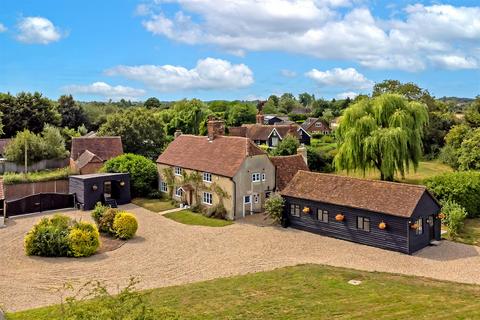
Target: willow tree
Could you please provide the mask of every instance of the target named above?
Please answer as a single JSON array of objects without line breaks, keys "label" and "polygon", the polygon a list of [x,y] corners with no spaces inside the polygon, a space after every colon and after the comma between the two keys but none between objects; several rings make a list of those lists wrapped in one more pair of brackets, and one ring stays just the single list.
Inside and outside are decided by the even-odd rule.
[{"label": "willow tree", "polygon": [[345,110],[336,133],[339,149],[334,161],[337,170],[361,170],[364,174],[367,169],[373,168],[378,170],[382,180],[392,181],[396,172],[400,173],[403,178],[412,164],[416,171],[422,152],[422,139],[424,126],[428,123],[428,113],[426,105],[418,102],[408,101],[400,95],[390,94],[384,94],[371,99],[367,98],[361,99]]}]

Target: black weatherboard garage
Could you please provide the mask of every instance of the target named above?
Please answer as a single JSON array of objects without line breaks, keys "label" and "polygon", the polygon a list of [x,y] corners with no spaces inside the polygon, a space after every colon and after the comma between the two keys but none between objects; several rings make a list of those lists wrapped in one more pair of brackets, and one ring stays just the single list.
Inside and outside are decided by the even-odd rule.
[{"label": "black weatherboard garage", "polygon": [[424,186],[353,178],[336,175],[299,171],[288,185],[281,193],[285,200],[285,205],[282,224],[285,225],[319,234],[382,248],[410,254],[429,245],[432,241],[441,239],[440,205]]},{"label": "black weatherboard garage", "polygon": [[94,208],[96,203],[99,202],[110,204],[125,204],[130,203],[131,199],[130,188],[130,179],[128,173],[98,173],[92,174],[70,176],[69,181],[69,193],[75,194],[77,203],[81,206],[83,210],[90,210]]}]

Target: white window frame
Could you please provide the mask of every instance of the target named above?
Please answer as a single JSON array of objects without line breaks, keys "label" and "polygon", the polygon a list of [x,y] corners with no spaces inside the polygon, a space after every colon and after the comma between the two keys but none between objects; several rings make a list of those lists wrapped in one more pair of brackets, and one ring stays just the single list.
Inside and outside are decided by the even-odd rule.
[{"label": "white window frame", "polygon": [[212,174],[208,172],[203,172],[203,181],[209,183],[213,182],[212,181]]},{"label": "white window frame", "polygon": [[261,174],[259,173],[252,173],[252,182],[257,183],[255,182],[260,182],[261,180]]},{"label": "white window frame", "polygon": [[298,217],[300,217],[300,205],[295,204],[291,204],[290,207],[290,212],[291,216]]},{"label": "white window frame", "polygon": [[[245,196],[244,197],[244,204],[251,204],[251,195],[247,195]],[[246,199],[248,198],[248,203]]]},{"label": "white window frame", "polygon": [[416,223],[418,227],[417,228],[415,231],[415,234],[418,235],[423,235],[424,230],[423,227],[423,220],[425,219],[421,218],[418,218],[415,223]]},{"label": "white window frame", "polygon": [[212,205],[213,203],[213,194],[208,192],[203,192],[203,203],[208,205]]},{"label": "white window frame", "polygon": [[183,172],[182,168],[178,167],[175,167],[174,170],[174,172],[176,176],[181,176],[182,174],[182,170]]},{"label": "white window frame", "polygon": [[327,210],[317,209],[317,220],[319,220],[321,222],[328,223],[329,221],[329,214]]},{"label": "white window frame", "polygon": [[254,203],[259,203],[259,197],[260,199],[259,194],[254,194],[253,197]]},{"label": "white window frame", "polygon": [[371,219],[368,217],[361,216],[357,216],[357,229],[360,230],[367,232],[370,232],[371,230]]},{"label": "white window frame", "polygon": [[175,196],[179,198],[181,198],[183,195],[183,189],[181,187],[177,187],[175,190]]},{"label": "white window frame", "polygon": [[317,123],[319,122],[315,123],[315,127],[321,127],[322,126],[321,123]]},{"label": "white window frame", "polygon": [[261,178],[262,176],[262,181],[266,181],[266,174],[264,173],[262,173]]},{"label": "white window frame", "polygon": [[160,191],[164,193],[167,193],[168,191],[168,186],[166,182],[162,181],[160,183]]}]

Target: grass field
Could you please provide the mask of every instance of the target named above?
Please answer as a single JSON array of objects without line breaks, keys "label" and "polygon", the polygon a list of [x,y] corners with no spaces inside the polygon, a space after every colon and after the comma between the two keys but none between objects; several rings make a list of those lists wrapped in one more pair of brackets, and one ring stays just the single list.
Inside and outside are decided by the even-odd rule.
[{"label": "grass field", "polygon": [[[480,319],[480,286],[466,285],[405,276],[360,271],[315,265],[304,265],[265,272],[172,287],[155,289],[147,292],[149,303],[157,309],[168,309],[177,313],[179,319],[397,319]],[[8,319],[59,319],[59,305],[8,315]],[[353,279],[362,281],[361,285],[355,286],[347,283]],[[90,302],[87,308],[95,308],[95,303]]]},{"label": "grass field", "polygon": [[444,237],[453,241],[463,243],[470,245],[475,245],[480,246],[480,218],[476,218],[474,219],[466,219],[465,221],[464,228],[460,231],[459,235],[454,240],[450,238],[448,233],[445,234]]},{"label": "grass field", "polygon": [[178,211],[165,214],[164,216],[178,222],[189,225],[197,225],[213,227],[221,227],[230,225],[234,222],[225,220],[205,217],[201,214],[195,213],[189,210],[181,210],[183,211]]},{"label": "grass field", "polygon": [[159,199],[136,198],[131,201],[136,205],[139,206],[151,211],[156,212],[160,212],[172,209],[176,208],[175,207],[169,200]]},{"label": "grass field", "polygon": [[[416,172],[411,167],[410,172],[405,174],[405,179],[398,175],[395,178],[397,181],[406,183],[415,184],[422,184],[423,180],[427,178],[447,172],[453,171],[453,169],[447,165],[441,163],[437,161],[424,161],[420,162]],[[375,170],[370,170],[365,173],[365,178],[370,179],[379,179],[380,177],[379,172]],[[339,174],[362,178],[364,177],[362,172],[351,172],[341,171]]]}]

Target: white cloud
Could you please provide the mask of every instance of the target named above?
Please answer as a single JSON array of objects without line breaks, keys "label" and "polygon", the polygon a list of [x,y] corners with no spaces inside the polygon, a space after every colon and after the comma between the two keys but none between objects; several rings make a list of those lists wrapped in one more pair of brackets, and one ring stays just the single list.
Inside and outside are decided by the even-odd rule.
[{"label": "white cloud", "polygon": [[463,56],[457,55],[438,55],[429,57],[430,60],[438,65],[443,68],[448,69],[473,69],[478,68],[479,64],[477,59],[472,58],[467,58]]},{"label": "white cloud", "polygon": [[122,76],[131,80],[141,81],[148,86],[162,92],[170,92],[184,90],[201,90],[224,89],[233,89],[246,87],[254,83],[253,74],[249,67],[243,64],[233,64],[225,60],[211,58],[207,58],[198,61],[195,67],[190,69],[180,66],[164,65],[160,66],[156,65],[122,66],[115,67],[106,71],[106,74],[110,76]]},{"label": "white cloud", "polygon": [[7,29],[1,22],[0,25],[0,33],[7,31]]},{"label": "white cloud", "polygon": [[340,99],[348,99],[346,98],[355,99],[358,95],[358,93],[349,91],[350,92],[344,92],[337,94],[337,98]]},{"label": "white cloud", "polygon": [[90,95],[99,96],[116,100],[122,99],[135,99],[141,97],[145,95],[146,91],[142,89],[138,89],[119,85],[115,86],[112,86],[104,82],[95,82],[88,85],[72,85],[64,87],[63,90],[65,93],[74,94]]},{"label": "white cloud", "polygon": [[55,42],[61,39],[62,35],[61,31],[49,20],[43,17],[25,17],[20,20],[17,26],[18,30],[17,40],[24,43],[33,44],[48,44],[52,42]]},{"label": "white cloud", "polygon": [[305,75],[315,81],[318,85],[328,87],[342,88],[347,89],[371,89],[374,83],[363,75],[353,68],[341,69],[343,68],[336,68],[324,71],[320,71],[316,69],[313,69],[305,74]]},{"label": "white cloud", "polygon": [[[444,67],[427,58],[431,56],[448,56],[462,51],[467,61],[480,58],[478,46],[480,39],[480,7],[463,7],[448,5],[435,5],[427,6],[419,4],[405,7],[401,20],[392,18],[385,20],[374,16],[368,8],[352,6],[357,1],[335,0],[230,0],[219,5],[217,0],[154,0],[150,7],[151,12],[143,21],[144,28],[153,33],[182,43],[215,45],[229,52],[241,55],[250,51],[265,51],[274,50],[311,55],[323,59],[335,59],[352,60],[360,64],[371,68],[394,69],[413,71],[421,70],[433,66]],[[162,5],[166,2],[175,2],[180,6],[180,10],[171,16],[162,11]],[[346,7],[339,11],[338,6]]]},{"label": "white cloud", "polygon": [[286,69],[282,69],[280,72],[282,76],[289,78],[293,78],[297,76],[297,73],[294,71]]}]

